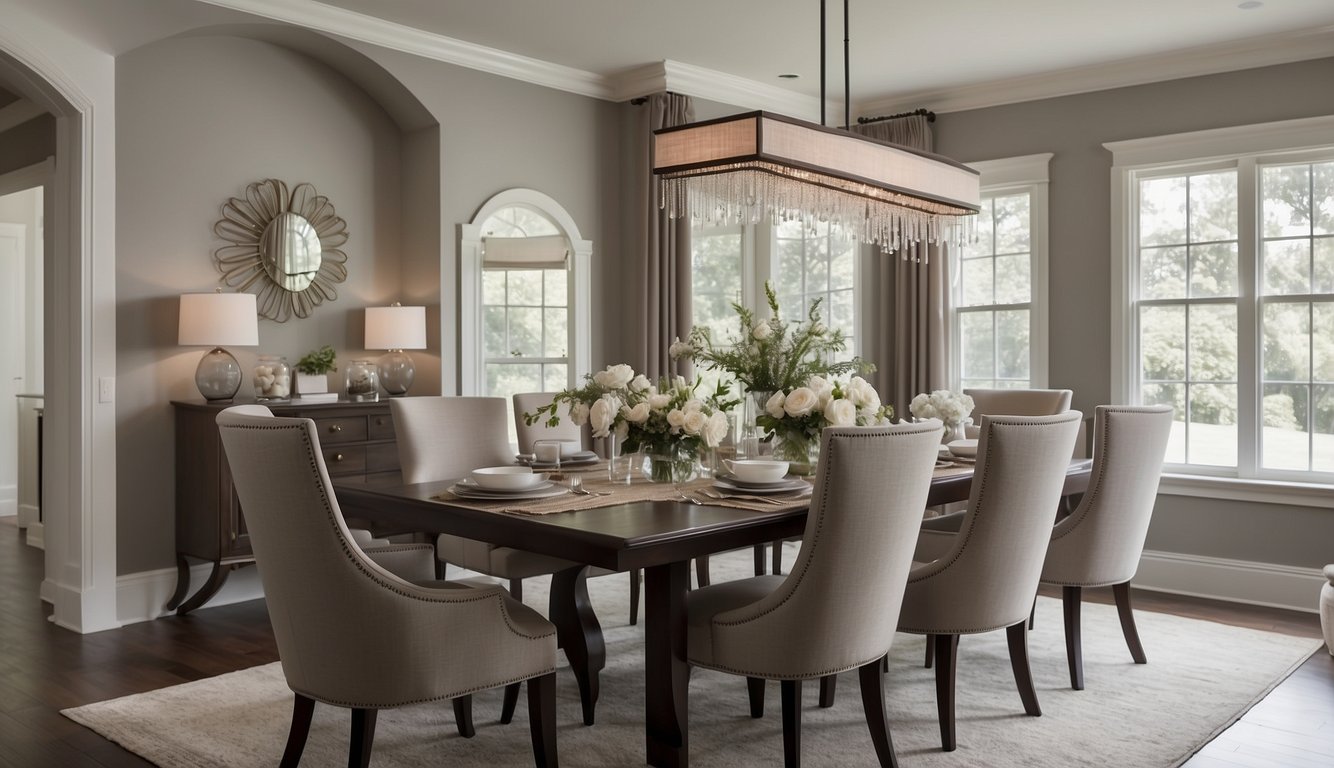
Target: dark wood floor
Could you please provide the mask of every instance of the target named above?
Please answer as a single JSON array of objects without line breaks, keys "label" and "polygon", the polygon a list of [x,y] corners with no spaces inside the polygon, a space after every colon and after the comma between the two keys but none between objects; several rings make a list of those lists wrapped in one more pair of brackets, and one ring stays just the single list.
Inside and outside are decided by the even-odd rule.
[{"label": "dark wood floor", "polygon": [[[0,768],[78,768],[88,766],[148,766],[149,764],[58,714],[61,709],[172,685],[274,661],[278,657],[262,600],[198,611],[190,615],[134,624],[117,630],[82,636],[53,626],[47,619],[49,611],[36,596],[42,570],[42,552],[23,545],[12,518],[0,518]],[[1322,652],[1311,659],[1253,710],[1186,764],[1191,768],[1334,766],[1334,659]],[[1139,592],[1135,594],[1138,608],[1311,637],[1320,637],[1318,617],[1308,614]],[[1088,599],[1111,599],[1095,590],[1087,590]]]}]

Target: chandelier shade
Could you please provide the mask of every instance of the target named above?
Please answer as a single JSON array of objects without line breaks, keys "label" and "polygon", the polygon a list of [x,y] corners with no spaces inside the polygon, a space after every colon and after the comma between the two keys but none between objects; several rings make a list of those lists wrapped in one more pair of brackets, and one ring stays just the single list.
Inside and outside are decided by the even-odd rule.
[{"label": "chandelier shade", "polygon": [[893,252],[917,242],[961,244],[972,238],[974,221],[980,206],[979,175],[975,170],[947,158],[836,129],[765,112],[753,112],[654,131],[653,172],[660,177],[662,204],[672,218],[690,217],[717,224],[758,223],[768,215],[779,221],[798,219],[811,226],[825,221],[836,225],[847,235]]}]

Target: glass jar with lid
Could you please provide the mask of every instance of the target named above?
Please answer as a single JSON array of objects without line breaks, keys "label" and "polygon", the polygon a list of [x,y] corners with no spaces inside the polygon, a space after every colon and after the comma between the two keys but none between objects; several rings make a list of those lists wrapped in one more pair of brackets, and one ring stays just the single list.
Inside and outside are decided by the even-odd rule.
[{"label": "glass jar with lid", "polygon": [[375,401],[379,400],[379,378],[376,363],[366,360],[354,360],[346,367],[346,389],[349,400],[356,402]]},{"label": "glass jar with lid", "polygon": [[284,356],[276,355],[261,355],[255,367],[252,379],[257,402],[289,401],[291,394],[291,369]]}]

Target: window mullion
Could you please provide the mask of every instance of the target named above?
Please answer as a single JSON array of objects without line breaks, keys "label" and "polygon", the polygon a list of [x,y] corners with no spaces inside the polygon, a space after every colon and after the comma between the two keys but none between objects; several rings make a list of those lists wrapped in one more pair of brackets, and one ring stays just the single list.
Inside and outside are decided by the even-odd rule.
[{"label": "window mullion", "polygon": [[1240,158],[1237,169],[1238,255],[1239,278],[1237,359],[1238,365],[1238,477],[1255,478],[1259,473],[1261,421],[1263,414],[1260,378],[1261,300],[1259,296],[1259,270],[1260,208],[1258,191],[1259,183],[1257,165],[1254,158]]}]

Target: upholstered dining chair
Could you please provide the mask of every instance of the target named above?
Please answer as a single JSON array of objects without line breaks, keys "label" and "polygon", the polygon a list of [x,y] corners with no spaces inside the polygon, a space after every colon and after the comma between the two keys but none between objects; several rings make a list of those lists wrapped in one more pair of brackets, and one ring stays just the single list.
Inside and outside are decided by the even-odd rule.
[{"label": "upholstered dining chair", "polygon": [[1040,582],[1062,587],[1067,656],[1072,689],[1084,689],[1080,624],[1082,588],[1112,586],[1124,636],[1135,663],[1148,663],[1136,630],[1128,585],[1136,572],[1156,499],[1164,455],[1172,424],[1173,409],[1168,406],[1103,406],[1095,408],[1092,473],[1090,485],[1078,507],[1054,526]]},{"label": "upholstered dining chair", "polygon": [[973,425],[969,427],[970,437],[975,437],[980,430],[980,420],[983,415],[1010,415],[1033,416],[1058,414],[1070,410],[1073,394],[1071,389],[1003,389],[965,388],[962,392],[974,399]]},{"label": "upholstered dining chair", "polygon": [[345,524],[320,451],[313,421],[224,411],[217,416],[222,443],[246,517],[284,675],[295,696],[292,721],[281,765],[287,768],[300,764],[316,701],[352,709],[349,766],[368,766],[379,709],[446,699],[461,700],[476,691],[527,681],[534,756],[539,766],[557,766],[555,716],[556,628],[539,614],[507,595],[501,586],[480,587],[430,580],[431,568],[423,568],[428,579],[416,582],[401,579],[364,555]]},{"label": "upholstered dining chair", "polygon": [[923,513],[942,430],[940,422],[930,421],[889,427],[825,429],[821,437],[820,461],[801,547],[789,576],[766,575],[704,587],[690,593],[687,599],[688,639],[686,653],[691,665],[747,676],[753,717],[763,714],[764,680],[779,679],[782,697],[785,765],[791,768],[800,765],[801,683],[858,668],[866,719],[881,766],[897,765],[885,713],[882,662],[890,648],[912,556],[912,547]]},{"label": "upholstered dining chair", "polygon": [[1027,659],[1027,621],[1035,596],[1064,480],[1082,414],[1075,410],[1052,416],[982,416],[976,470],[961,527],[957,532],[922,529],[914,558],[918,563],[909,574],[898,631],[927,635],[935,650],[937,702],[943,750],[955,750],[954,682],[959,636],[1006,628],[1012,669],[1026,713],[1035,717],[1041,714]]},{"label": "upholstered dining chair", "polygon": [[[544,418],[529,426],[523,416],[527,413],[533,413],[538,408],[550,405],[556,393],[541,392],[537,393],[517,393],[512,396],[512,401],[519,452],[531,454],[534,441],[544,439],[578,440],[586,450],[591,443],[591,431],[587,423],[581,426],[573,423],[569,416],[568,406],[564,404],[558,408],[559,423],[555,426],[547,425]],[[637,625],[641,595],[641,569],[629,571],[630,592],[629,625]],[[611,573],[602,569],[590,569],[590,575],[603,575]]]}]

